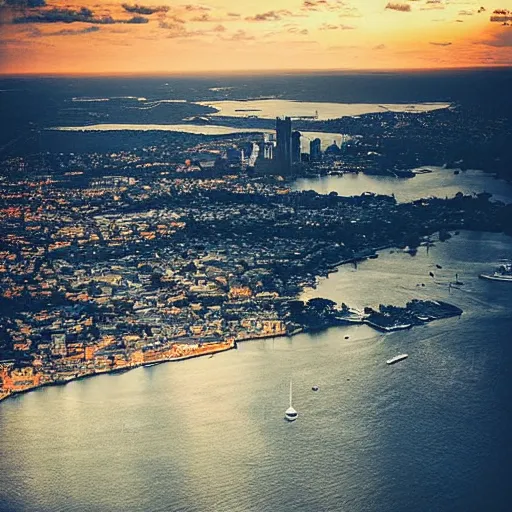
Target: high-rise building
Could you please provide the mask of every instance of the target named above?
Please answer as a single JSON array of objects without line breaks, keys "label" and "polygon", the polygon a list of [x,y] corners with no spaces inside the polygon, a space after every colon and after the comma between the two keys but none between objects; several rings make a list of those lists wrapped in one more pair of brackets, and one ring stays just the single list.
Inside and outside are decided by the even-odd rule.
[{"label": "high-rise building", "polygon": [[292,136],[292,144],[291,148],[292,158],[292,163],[297,163],[301,161],[301,133],[298,131],[293,131]]},{"label": "high-rise building", "polygon": [[287,117],[284,119],[276,118],[276,137],[277,141],[276,148],[276,156],[275,160],[281,171],[287,172],[290,171],[292,162],[292,129],[291,118]]},{"label": "high-rise building", "polygon": [[321,141],[318,137],[310,142],[310,161],[317,161],[321,160]]}]

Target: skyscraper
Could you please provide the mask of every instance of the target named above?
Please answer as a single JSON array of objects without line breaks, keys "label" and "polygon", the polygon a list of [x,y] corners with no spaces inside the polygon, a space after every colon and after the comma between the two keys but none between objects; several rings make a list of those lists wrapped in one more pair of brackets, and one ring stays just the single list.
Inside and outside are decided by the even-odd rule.
[{"label": "skyscraper", "polygon": [[321,141],[318,137],[310,142],[310,160],[313,161],[317,161],[321,160]]},{"label": "skyscraper", "polygon": [[301,133],[298,131],[293,131],[292,136],[291,155],[292,153],[292,163],[297,163],[301,161]]},{"label": "skyscraper", "polygon": [[276,118],[276,137],[277,141],[276,150],[276,162],[280,169],[285,172],[290,172],[292,161],[292,133],[291,118],[287,117],[284,119]]}]

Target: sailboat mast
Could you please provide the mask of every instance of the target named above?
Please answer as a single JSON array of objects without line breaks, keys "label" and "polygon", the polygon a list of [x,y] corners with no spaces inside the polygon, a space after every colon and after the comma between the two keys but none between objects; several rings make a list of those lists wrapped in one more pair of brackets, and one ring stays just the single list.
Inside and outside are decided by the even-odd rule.
[{"label": "sailboat mast", "polygon": [[292,405],[292,380],[290,380],[290,398],[289,396],[290,404],[290,408]]}]

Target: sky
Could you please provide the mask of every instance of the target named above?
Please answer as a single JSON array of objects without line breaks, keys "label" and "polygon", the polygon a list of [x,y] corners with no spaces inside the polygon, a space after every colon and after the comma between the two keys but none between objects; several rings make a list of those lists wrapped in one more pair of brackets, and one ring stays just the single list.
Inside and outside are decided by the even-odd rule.
[{"label": "sky", "polygon": [[109,0],[0,0],[0,74],[54,74],[187,73],[271,70],[418,69],[512,65],[512,0],[252,0],[207,0],[203,3],[184,3],[166,0],[142,0],[138,3]]}]

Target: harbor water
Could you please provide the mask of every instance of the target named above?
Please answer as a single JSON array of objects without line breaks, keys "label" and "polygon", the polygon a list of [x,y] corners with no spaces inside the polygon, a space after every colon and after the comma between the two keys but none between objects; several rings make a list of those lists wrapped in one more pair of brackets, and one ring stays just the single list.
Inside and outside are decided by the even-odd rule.
[{"label": "harbor water", "polygon": [[[448,300],[464,309],[462,316],[383,336],[365,325],[331,329],[325,332],[241,343],[238,350],[209,357],[137,369],[123,374],[99,376],[10,398],[0,405],[0,448],[3,469],[0,473],[0,510],[5,511],[333,511],[508,511],[511,497],[507,469],[511,451],[508,441],[512,422],[510,376],[512,366],[511,317],[512,285],[478,279],[478,275],[512,253],[512,240],[504,235],[464,232],[429,249],[421,248],[416,256],[389,250],[381,251],[378,259],[365,261],[356,268],[347,264],[304,294],[304,298],[323,296],[360,308],[384,303],[403,304],[412,298]],[[294,387],[293,404],[300,416],[292,425],[284,420],[290,376]],[[389,367],[384,361],[400,353],[409,353],[408,359]],[[449,288],[456,273],[464,286]]]}]

